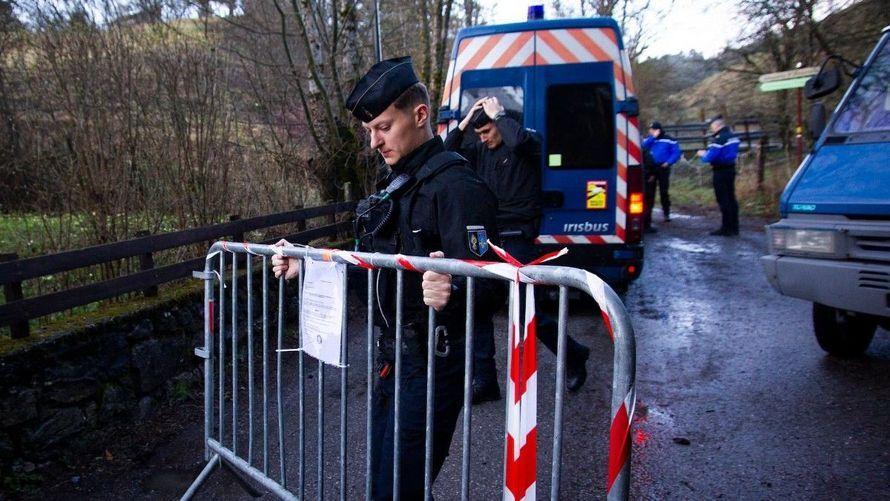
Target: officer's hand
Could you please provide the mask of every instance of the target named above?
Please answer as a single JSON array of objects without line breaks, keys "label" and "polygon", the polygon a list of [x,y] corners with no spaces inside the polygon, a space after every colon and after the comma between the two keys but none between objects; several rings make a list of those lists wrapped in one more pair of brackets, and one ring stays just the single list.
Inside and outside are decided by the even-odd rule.
[{"label": "officer's hand", "polygon": [[698,150],[696,153],[697,156],[699,157],[703,157],[706,153],[706,151],[704,150]]},{"label": "officer's hand", "polygon": [[504,107],[501,105],[496,97],[489,97],[483,100],[483,107],[487,115],[492,119],[500,112],[504,111]]},{"label": "officer's hand", "polygon": [[668,168],[669,166],[670,165],[666,162],[662,164],[663,169],[664,168]]},{"label": "officer's hand", "polygon": [[[299,263],[297,259],[276,254],[271,258],[272,269],[276,278],[279,278],[283,273],[286,280],[290,280],[299,274]],[[292,247],[293,245],[284,239],[272,245],[274,246],[283,247]]]},{"label": "officer's hand", "polygon": [[[425,304],[434,308],[437,312],[442,311],[449,301],[451,293],[451,282],[452,278],[450,274],[442,274],[431,271],[426,271],[423,275],[422,283],[423,299]],[[432,258],[444,258],[444,254],[441,250],[428,254]]]},{"label": "officer's hand", "polygon": [[468,125],[474,114],[478,109],[482,108],[482,104],[485,99],[488,99],[483,97],[476,102],[468,111],[466,115],[459,124],[458,127],[461,131],[464,131]]}]

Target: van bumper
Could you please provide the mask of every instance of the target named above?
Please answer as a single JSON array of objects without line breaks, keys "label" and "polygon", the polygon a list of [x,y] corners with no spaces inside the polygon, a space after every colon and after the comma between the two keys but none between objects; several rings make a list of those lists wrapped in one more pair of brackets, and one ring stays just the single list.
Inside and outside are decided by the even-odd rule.
[{"label": "van bumper", "polygon": [[884,317],[890,317],[890,266],[880,264],[772,255],[765,255],[760,260],[767,278],[772,287],[781,294],[841,309]]},{"label": "van bumper", "polygon": [[556,260],[546,263],[554,265],[581,268],[595,274],[605,281],[611,284],[626,284],[638,278],[643,269],[644,248],[643,244],[608,244],[602,245],[584,244],[568,245],[554,244],[538,244],[536,247],[542,255],[546,253],[557,251],[565,247],[569,249],[568,253]]}]

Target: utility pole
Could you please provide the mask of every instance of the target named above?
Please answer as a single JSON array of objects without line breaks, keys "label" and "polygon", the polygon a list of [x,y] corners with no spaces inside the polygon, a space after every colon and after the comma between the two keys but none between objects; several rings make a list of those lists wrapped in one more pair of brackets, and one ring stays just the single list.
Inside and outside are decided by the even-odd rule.
[{"label": "utility pole", "polygon": [[374,0],[374,22],[375,44],[375,52],[376,62],[380,62],[382,59],[382,46],[380,26],[379,0]]}]

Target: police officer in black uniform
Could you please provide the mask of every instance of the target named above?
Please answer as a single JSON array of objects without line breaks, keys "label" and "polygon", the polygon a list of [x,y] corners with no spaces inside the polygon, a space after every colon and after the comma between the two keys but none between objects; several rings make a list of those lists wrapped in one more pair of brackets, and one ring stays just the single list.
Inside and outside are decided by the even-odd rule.
[{"label": "police officer in black uniform", "polygon": [[[497,222],[503,248],[522,263],[529,262],[538,257],[534,244],[541,215],[541,189],[540,170],[542,149],[540,140],[534,131],[525,128],[505,110],[496,97],[483,97],[474,104],[459,125],[448,134],[445,141],[446,148],[464,155],[479,175],[496,195],[498,202]],[[474,403],[500,399],[500,394],[494,358],[495,354],[492,315],[479,312],[477,326],[477,333],[474,339]],[[590,350],[567,335],[567,355],[566,386],[571,391],[577,391],[586,379],[586,363]],[[554,355],[557,350],[557,323],[547,315],[538,312],[538,337]],[[465,131],[471,125],[480,139],[467,144],[464,137]]]},{"label": "police officer in black uniform", "polygon": [[[345,104],[370,135],[370,145],[380,153],[388,169],[377,185],[378,193],[358,203],[356,229],[361,250],[385,253],[454,258],[492,259],[487,238],[496,238],[496,198],[461,156],[445,150],[441,139],[431,133],[429,97],[425,86],[418,82],[409,57],[379,61],[357,84]],[[433,463],[434,479],[445,461],[463,401],[465,298],[465,278],[427,271],[422,275],[404,272],[403,334],[400,409],[400,494],[403,499],[423,498],[428,306],[437,310]],[[379,376],[373,393],[372,474],[372,495],[375,500],[393,498],[393,430],[396,288],[395,270],[380,269],[375,287],[379,303],[375,321],[378,331],[376,368]],[[477,308],[485,308],[498,283],[487,280],[476,280]],[[285,258],[272,258],[276,275],[295,276],[295,264]]]}]

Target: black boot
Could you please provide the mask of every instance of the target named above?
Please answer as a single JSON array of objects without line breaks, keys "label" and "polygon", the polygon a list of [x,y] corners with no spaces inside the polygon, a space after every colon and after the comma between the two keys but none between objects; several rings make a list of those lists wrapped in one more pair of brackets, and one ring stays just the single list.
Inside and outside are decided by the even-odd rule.
[{"label": "black boot", "polygon": [[565,378],[566,388],[571,392],[576,392],[582,387],[587,378],[586,363],[589,357],[590,352],[589,348],[582,346],[567,364]]},{"label": "black boot", "polygon": [[497,381],[492,380],[486,383],[480,384],[473,383],[472,392],[472,404],[475,405],[489,401],[496,401],[501,399],[501,395]]}]

